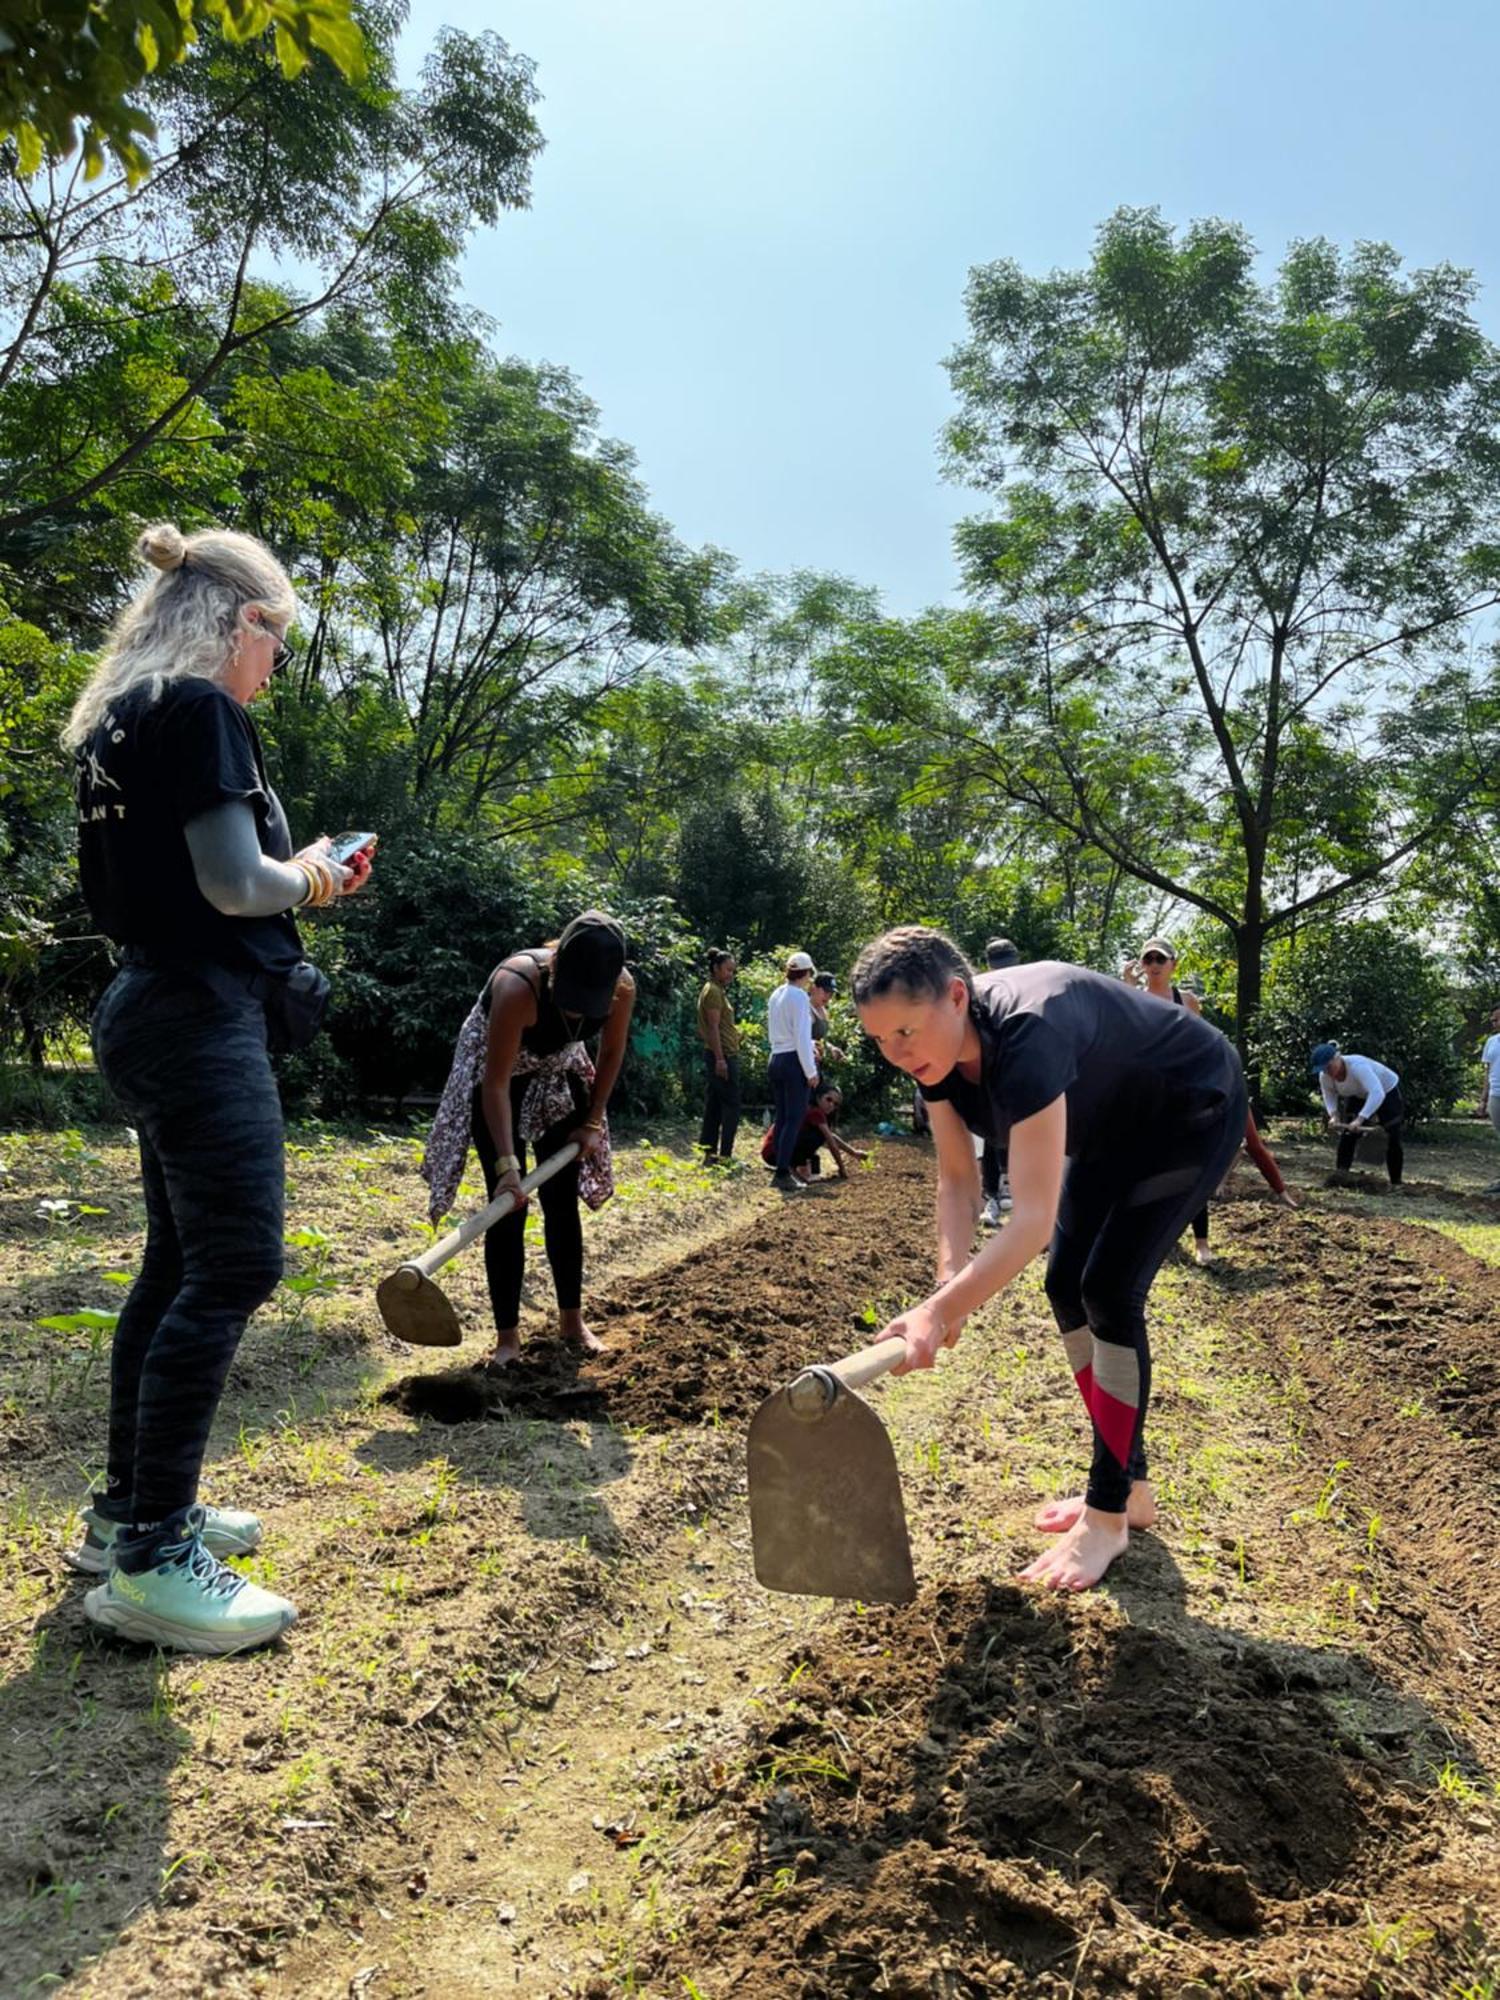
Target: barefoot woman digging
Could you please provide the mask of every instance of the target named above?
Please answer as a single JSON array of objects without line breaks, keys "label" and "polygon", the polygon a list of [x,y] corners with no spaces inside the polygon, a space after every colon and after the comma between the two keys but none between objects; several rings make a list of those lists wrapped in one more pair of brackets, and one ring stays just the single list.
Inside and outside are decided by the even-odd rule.
[{"label": "barefoot woman digging", "polygon": [[[538,1164],[570,1142],[578,1145],[580,1157],[543,1184],[539,1196],[563,1339],[591,1354],[602,1347],[582,1317],[583,1250],[579,1198],[598,1208],[613,1189],[606,1109],[625,1055],[636,985],[625,965],[625,934],[612,916],[588,910],[573,920],[555,943],[514,954],[495,968],[460,1031],[455,1056],[423,1162],[434,1222],[452,1206],[472,1136],[491,1198],[506,1190],[518,1196],[517,1206],[485,1234],[485,1265],[497,1339],[491,1362],[506,1365],[519,1357],[519,1317],[524,1268],[524,1150],[531,1139]],[[584,1045],[599,1036],[597,1067]]]},{"label": "barefoot woman digging", "polygon": [[[864,1028],[892,1064],[913,1077],[929,1107],[938,1163],[938,1289],[876,1336],[905,1338],[908,1368],[931,1368],[939,1347],[955,1345],[966,1316],[996,1294],[1050,1243],[1046,1285],[1068,1360],[1092,1423],[1092,1461],[1085,1493],[1042,1509],[1036,1524],[1060,1539],[1022,1574],[1054,1588],[1081,1590],[1097,1582],[1128,1545],[1128,1530],[1154,1521],[1143,1436],[1151,1373],[1144,1304],[1162,1260],[1231,1163],[1245,1133],[1246,1089],[1237,1054],[1226,1039],[1188,1010],[1162,1007],[1114,980],[1066,963],[1042,962],[976,976],[955,944],[941,932],[912,925],[891,931],[864,949],[851,989]],[[1010,1226],[972,1255],[980,1192],[971,1134],[1008,1146],[1013,1206]]]}]

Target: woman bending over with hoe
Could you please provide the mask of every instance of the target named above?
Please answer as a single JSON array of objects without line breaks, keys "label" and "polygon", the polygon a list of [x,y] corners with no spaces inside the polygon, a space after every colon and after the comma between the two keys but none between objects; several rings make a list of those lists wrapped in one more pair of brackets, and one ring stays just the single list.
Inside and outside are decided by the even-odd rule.
[{"label": "woman bending over with hoe", "polygon": [[[1092,1428],[1092,1462],[1084,1494],[1043,1507],[1035,1524],[1060,1540],[1022,1574],[1054,1588],[1082,1590],[1097,1582],[1128,1545],[1128,1530],[1155,1521],[1143,1436],[1152,1373],[1144,1304],[1160,1264],[1233,1159],[1246,1131],[1247,1093],[1237,1054],[1224,1037],[1186,1008],[1164,1008],[1115,980],[1066,963],[1040,962],[976,976],[955,943],[940,931],[911,925],[889,932],[864,949],[853,975],[852,994],[864,1028],[891,1063],[914,1079],[929,1107],[938,1165],[938,1288],[876,1336],[904,1338],[908,1356],[898,1371],[932,1367],[938,1347],[955,1345],[966,1317],[1009,1283],[1048,1244],[1047,1291]],[[1010,1225],[973,1253],[980,1189],[971,1134],[1008,1146],[1013,1206]]]}]

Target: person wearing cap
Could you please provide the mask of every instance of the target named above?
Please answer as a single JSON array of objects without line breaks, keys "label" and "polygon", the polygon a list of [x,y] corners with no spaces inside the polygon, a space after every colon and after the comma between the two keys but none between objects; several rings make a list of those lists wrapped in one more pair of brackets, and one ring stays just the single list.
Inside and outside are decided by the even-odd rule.
[{"label": "person wearing cap", "polygon": [[708,952],[708,977],[700,993],[697,1008],[698,1035],[703,1044],[706,1092],[698,1145],[705,1164],[725,1164],[731,1160],[740,1117],[739,1032],[726,991],[738,971],[734,953],[718,947]]},{"label": "person wearing cap", "polygon": [[[987,1137],[982,1143],[980,1162],[981,1188],[983,1199],[980,1217],[982,1226],[989,1228],[1000,1227],[1004,1214],[1011,1210],[1012,1202],[1007,1170],[1008,1148]],[[1006,970],[1019,964],[1021,956],[1018,948],[1009,937],[993,936],[986,943],[986,966],[988,971]]]},{"label": "person wearing cap", "polygon": [[[583,1252],[579,1197],[596,1209],[614,1190],[606,1110],[624,1058],[636,986],[625,964],[626,940],[619,922],[602,911],[583,911],[553,942],[512,954],[494,969],[465,1021],[422,1167],[430,1189],[429,1212],[435,1222],[453,1203],[470,1137],[477,1150],[490,1199],[511,1191],[517,1205],[485,1233],[485,1266],[497,1337],[491,1365],[508,1365],[519,1356],[519,1317],[525,1257],[523,1177],[526,1142],[532,1141],[538,1164],[572,1142],[580,1155],[538,1189],[563,1339],[589,1353],[601,1351],[582,1314]],[[585,1046],[598,1037],[596,1061]]]},{"label": "person wearing cap", "polygon": [[[1137,958],[1127,961],[1122,970],[1122,979],[1151,997],[1185,1008],[1195,1015],[1202,1016],[1201,1002],[1191,990],[1179,986],[1175,980],[1177,956],[1174,948],[1164,939],[1152,937],[1145,942]],[[1208,1242],[1209,1226],[1207,1203],[1191,1218],[1196,1261],[1206,1268],[1215,1261]]]},{"label": "person wearing cap", "polygon": [[784,1195],[801,1195],[807,1191],[792,1170],[792,1158],[812,1089],[818,1080],[818,1066],[812,1028],[812,1008],[807,989],[816,970],[815,962],[806,951],[795,951],[786,961],[784,982],[771,993],[766,1011],[776,1135],[773,1186]]},{"label": "person wearing cap", "polygon": [[[1164,938],[1148,938],[1137,959],[1127,961],[1122,970],[1122,978],[1154,998],[1182,1006],[1201,1017],[1203,1007],[1194,992],[1175,983],[1176,952]],[[1261,1175],[1282,1205],[1295,1210],[1299,1206],[1294,1195],[1289,1191],[1275,1159],[1258,1130],[1253,1113],[1248,1110],[1244,1146]],[[1199,1264],[1208,1267],[1215,1261],[1208,1244],[1209,1224],[1207,1204],[1192,1220],[1196,1257]]]},{"label": "person wearing cap", "polygon": [[[1405,1112],[1397,1072],[1373,1058],[1341,1050],[1335,1039],[1314,1046],[1310,1059],[1311,1072],[1318,1081],[1331,1128],[1339,1131],[1336,1171],[1346,1174],[1352,1165],[1360,1133],[1373,1121],[1385,1129],[1387,1136],[1386,1165],[1391,1188],[1401,1187],[1404,1158],[1401,1130]],[[1346,1100],[1361,1099],[1359,1109],[1347,1120],[1341,1115]]]}]

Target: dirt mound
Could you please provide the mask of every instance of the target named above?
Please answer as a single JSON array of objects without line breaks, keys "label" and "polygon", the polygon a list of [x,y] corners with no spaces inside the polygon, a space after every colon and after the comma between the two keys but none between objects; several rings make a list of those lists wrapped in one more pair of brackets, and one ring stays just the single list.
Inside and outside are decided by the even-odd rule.
[{"label": "dirt mound", "polygon": [[[1248,1990],[1354,1992],[1370,1957],[1359,1894],[1377,1884],[1430,1933],[1421,1969],[1461,1967],[1465,1943],[1451,1921],[1463,1893],[1485,1894],[1485,1879],[1432,1878],[1429,1810],[1403,1790],[1402,1752],[1424,1727],[1423,1710],[1394,1699],[1357,1657],[1264,1643],[1189,1622],[1180,1635],[1129,1626],[1099,1603],[1040,1603],[1014,1588],[979,1583],[930,1589],[908,1610],[866,1614],[801,1656],[778,1717],[763,1728],[730,1787],[742,1796],[720,1850],[749,1852],[736,1884],[653,1971],[679,1971],[712,1956],[723,1990],[808,2000],[872,1993],[917,1996],[1179,1994],[1245,1974]],[[1342,1712],[1378,1700],[1405,1720],[1390,1727],[1380,1756],[1350,1741]]]},{"label": "dirt mound", "polygon": [[772,1388],[810,1362],[831,1359],[861,1344],[905,1301],[924,1294],[934,1283],[930,1189],[933,1171],[929,1148],[901,1142],[883,1144],[874,1169],[819,1188],[804,1200],[777,1204],[689,1260],[586,1300],[590,1324],[608,1346],[605,1355],[584,1359],[552,1340],[526,1348],[519,1363],[495,1375],[474,1367],[408,1377],[386,1392],[388,1399],[412,1414],[452,1423],[495,1417],[599,1418],[660,1431],[714,1419],[745,1419]]},{"label": "dirt mound", "polygon": [[[790,1662],[770,1712],[727,1766],[706,1769],[692,1802],[707,1815],[707,1880],[726,1880],[649,1969],[663,1993],[711,1962],[723,1989],[779,2000],[838,2000],[867,1993],[954,2000],[969,1996],[1205,1996],[1211,1990],[1416,1996],[1488,1990],[1499,1968],[1491,1781],[1500,1708],[1500,1581],[1489,1558],[1500,1528],[1500,1464],[1494,1451],[1500,1275],[1439,1235],[1387,1220],[1309,1218],[1250,1200],[1228,1208],[1221,1232],[1236,1252],[1211,1280],[1229,1368],[1261,1370],[1297,1414],[1301,1450],[1265,1497],[1270,1524],[1305,1502],[1350,1525],[1362,1595],[1338,1612],[1347,1646],[1268,1640],[1187,1615],[1185,1583],[1164,1541],[1139,1537],[1120,1601],[1055,1602],[988,1580],[933,1586],[912,1607],[850,1617]],[[1330,1605],[1343,1580],[1322,1540],[1281,1537],[1282,1584],[1302,1603]],[[1463,1774],[1465,1808],[1438,1803],[1437,1769]]]}]

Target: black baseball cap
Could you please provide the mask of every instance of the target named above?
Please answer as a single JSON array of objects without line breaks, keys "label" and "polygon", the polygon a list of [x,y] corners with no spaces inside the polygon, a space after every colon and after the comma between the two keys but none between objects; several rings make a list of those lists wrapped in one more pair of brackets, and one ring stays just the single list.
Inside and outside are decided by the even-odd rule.
[{"label": "black baseball cap", "polygon": [[572,919],[560,936],[552,967],[553,998],[561,1011],[599,1018],[609,1013],[619,975],[625,965],[626,939],[619,922],[601,911],[589,910]]},{"label": "black baseball cap", "polygon": [[1020,956],[1018,948],[1009,937],[995,936],[988,941],[986,947],[987,965],[989,969],[1003,969],[1018,962]]},{"label": "black baseball cap", "polygon": [[813,982],[814,986],[832,993],[837,992],[837,979],[835,974],[826,971],[817,973]]}]

